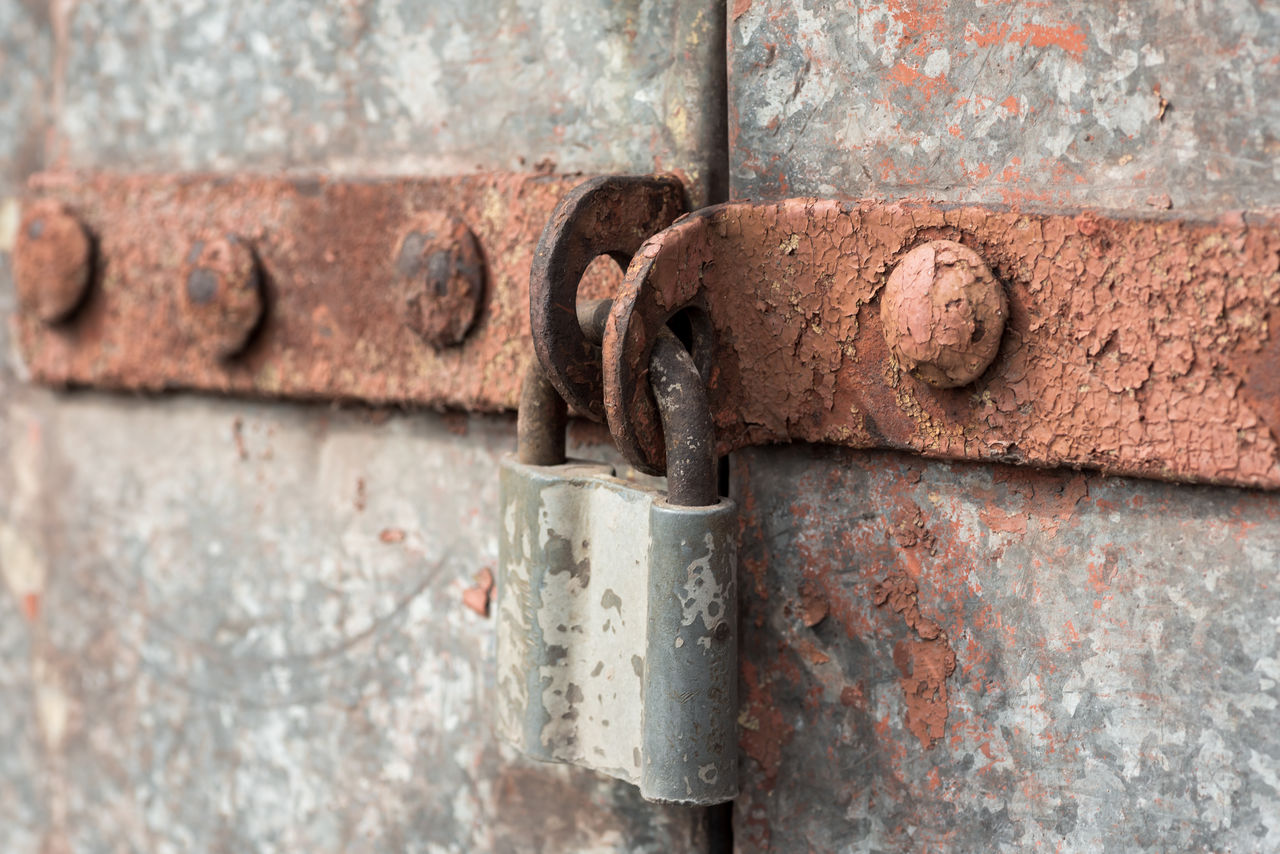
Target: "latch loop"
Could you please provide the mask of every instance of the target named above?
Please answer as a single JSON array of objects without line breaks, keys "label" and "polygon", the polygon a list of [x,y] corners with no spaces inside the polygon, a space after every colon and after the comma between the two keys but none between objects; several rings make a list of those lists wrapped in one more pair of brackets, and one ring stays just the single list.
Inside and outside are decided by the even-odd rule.
[{"label": "latch loop", "polygon": [[640,244],[672,223],[685,209],[683,185],[673,176],[607,176],[586,181],[564,196],[557,206],[540,239],[531,267],[530,284],[531,323],[535,352],[549,380],[572,407],[599,422],[604,415],[599,341],[592,343],[584,335],[577,316],[578,283],[594,258],[608,254],[625,270]]}]

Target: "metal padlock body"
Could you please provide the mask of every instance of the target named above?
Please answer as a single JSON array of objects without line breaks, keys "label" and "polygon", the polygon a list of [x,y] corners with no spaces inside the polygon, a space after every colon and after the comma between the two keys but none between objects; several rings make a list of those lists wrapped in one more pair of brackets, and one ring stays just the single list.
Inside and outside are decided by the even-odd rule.
[{"label": "metal padlock body", "polygon": [[727,499],[706,508],[668,505],[663,494],[616,478],[610,465],[572,462],[557,466],[526,465],[507,457],[501,466],[501,520],[497,598],[499,734],[532,758],[583,765],[638,785],[646,800],[706,805],[732,799],[737,793],[737,706],[736,505]]}]

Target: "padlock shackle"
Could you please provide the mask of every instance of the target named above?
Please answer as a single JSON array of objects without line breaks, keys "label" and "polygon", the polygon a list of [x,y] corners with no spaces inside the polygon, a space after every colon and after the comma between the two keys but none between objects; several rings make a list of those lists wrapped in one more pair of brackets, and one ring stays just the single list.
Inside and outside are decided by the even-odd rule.
[{"label": "padlock shackle", "polygon": [[[712,416],[705,386],[692,356],[676,336],[665,328],[655,340],[649,364],[650,382],[663,427],[667,459],[668,503],[677,506],[697,507],[714,505],[719,502]],[[517,459],[523,464],[548,466],[566,462],[567,405],[538,362],[532,363],[526,373],[519,403],[517,427]],[[576,312],[585,337],[590,342],[600,342],[611,306],[609,299],[579,302]]]},{"label": "padlock shackle", "polygon": [[650,382],[661,420],[665,442],[668,503],[679,506],[696,507],[715,505],[719,500],[713,423],[706,387],[692,355],[669,329],[664,328],[655,339],[649,363]]},{"label": "padlock shackle", "polygon": [[[566,460],[565,432],[567,425],[567,405],[557,389],[547,376],[539,362],[535,360],[528,368],[522,383],[517,415],[517,459],[523,464],[548,466],[565,464]],[[579,324],[587,341],[598,346],[603,337],[604,326],[611,309],[611,300],[582,300],[575,306]]]},{"label": "padlock shackle", "polygon": [[560,394],[543,372],[540,364],[535,361],[527,369],[522,385],[517,414],[517,458],[522,464],[545,466],[561,465],[566,462],[566,450],[567,406]]}]

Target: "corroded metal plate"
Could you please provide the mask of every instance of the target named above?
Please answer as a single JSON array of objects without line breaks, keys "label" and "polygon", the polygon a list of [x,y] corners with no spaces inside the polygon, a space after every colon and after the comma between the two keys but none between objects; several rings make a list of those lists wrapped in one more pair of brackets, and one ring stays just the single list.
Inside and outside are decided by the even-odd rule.
[{"label": "corroded metal plate", "polygon": [[[926,205],[793,199],[771,204],[729,203],[690,214],[650,240],[636,255],[612,311],[604,341],[606,409],[615,440],[634,464],[650,470],[661,467],[661,432],[643,371],[654,334],[687,305],[709,316],[716,334],[710,390],[720,452],[773,442],[825,442],[854,447],[910,449],[934,457],[1072,466],[1165,479],[1280,487],[1280,397],[1274,366],[1278,332],[1267,319],[1280,303],[1280,220],[1236,214],[1214,221],[1046,214]],[[888,351],[879,310],[880,295],[895,264],[914,246],[943,238],[978,251],[1007,293],[1010,312],[999,352],[982,377],[964,388],[938,389],[905,372]]]},{"label": "corroded metal plate", "polygon": [[[96,244],[93,279],[85,302],[68,322],[49,326],[30,313],[18,315],[19,344],[33,377],[42,383],[139,391],[190,389],[301,399],[336,399],[496,410],[515,408],[523,372],[530,359],[528,273],[539,234],[559,199],[582,180],[581,176],[485,174],[444,179],[306,180],[259,176],[134,176],[45,174],[31,180],[29,199],[57,197],[85,224]],[[461,345],[437,352],[405,323],[405,300],[395,264],[401,235],[426,213],[442,213],[461,221],[475,234],[486,268],[483,300],[478,319]],[[183,266],[195,241],[211,235],[233,235],[251,246],[259,266],[267,308],[245,351],[228,361],[209,357],[182,318]],[[605,276],[590,271],[581,291],[584,298],[609,295]]]}]

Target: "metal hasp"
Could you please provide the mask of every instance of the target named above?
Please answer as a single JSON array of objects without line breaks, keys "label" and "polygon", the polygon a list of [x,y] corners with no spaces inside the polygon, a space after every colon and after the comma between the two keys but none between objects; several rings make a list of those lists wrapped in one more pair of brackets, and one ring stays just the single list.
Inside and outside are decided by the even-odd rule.
[{"label": "metal hasp", "polygon": [[[921,204],[794,199],[769,204],[727,203],[683,216],[683,186],[671,176],[612,178],[494,174],[441,179],[311,181],[250,176],[85,176],[49,174],[33,178],[14,248],[18,343],[35,381],[143,392],[185,388],[255,396],[510,410],[534,353],[560,352],[547,377],[578,411],[608,422],[621,451],[641,471],[663,471],[665,450],[647,368],[653,343],[668,323],[681,332],[708,386],[717,453],[788,440],[907,450],[938,458],[1074,467],[1170,480],[1275,488],[1280,486],[1280,224],[1273,214],[1230,214],[1215,220],[1058,214]],[[600,349],[580,336],[573,321],[575,299],[612,296],[607,273],[586,265],[600,253],[630,263]]]},{"label": "metal hasp", "polygon": [[521,404],[518,455],[503,462],[500,476],[501,526],[497,598],[499,733],[532,758],[578,764],[636,784],[648,800],[699,805],[729,801],[738,794],[737,677],[736,504],[716,495],[709,412],[699,374],[681,344],[669,335],[654,357],[655,388],[673,462],[669,494],[617,478],[613,466],[564,460],[564,401],[536,366],[529,371]]},{"label": "metal hasp", "polygon": [[709,391],[719,454],[750,445],[794,441],[911,450],[930,457],[1075,467],[1171,480],[1280,488],[1280,385],[1275,367],[1280,343],[1280,218],[1235,214],[1213,221],[1029,213],[965,207],[794,199],[770,204],[728,203],[685,216],[639,248],[614,303],[603,343],[604,403],[613,438],[630,462],[645,471],[662,470],[664,451],[657,413],[644,370],[655,336],[676,316],[710,319]]}]

